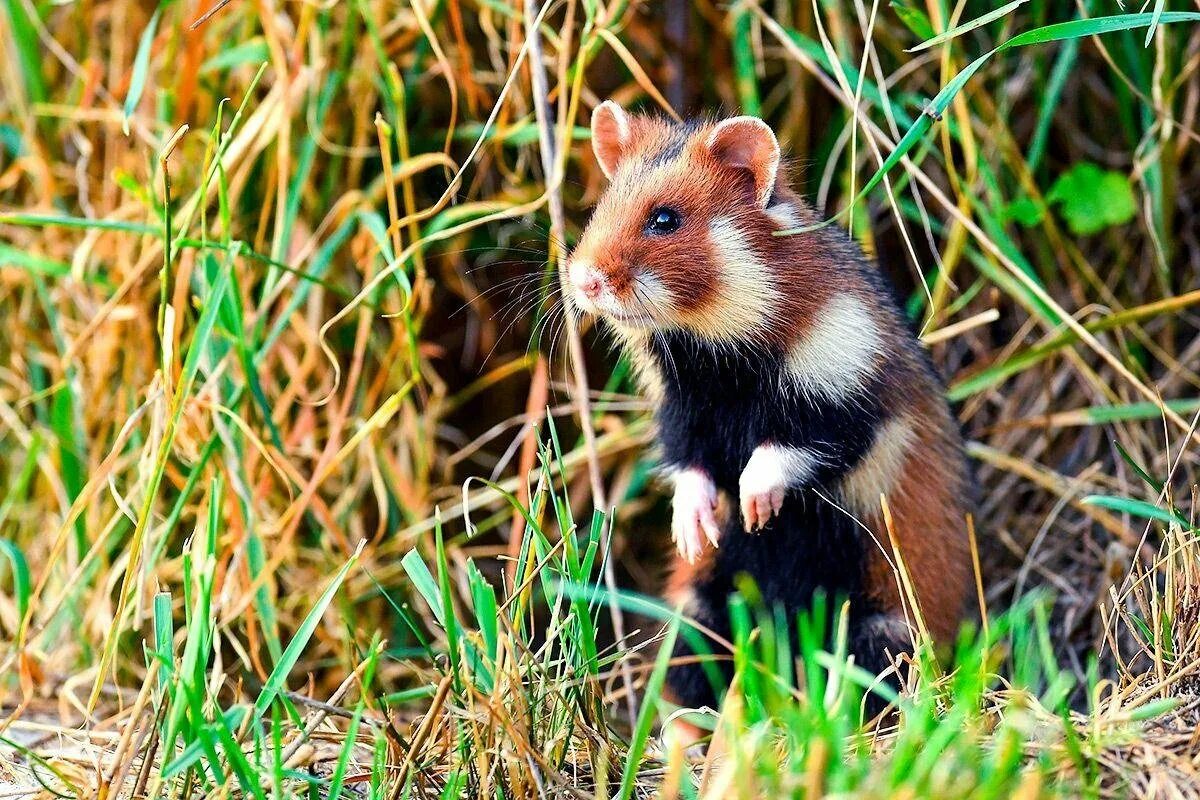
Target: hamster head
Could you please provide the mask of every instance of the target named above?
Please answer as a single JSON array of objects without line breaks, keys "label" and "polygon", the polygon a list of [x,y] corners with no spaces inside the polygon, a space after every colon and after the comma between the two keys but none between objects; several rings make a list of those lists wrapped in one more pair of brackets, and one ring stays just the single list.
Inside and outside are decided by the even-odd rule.
[{"label": "hamster head", "polygon": [[798,222],[790,206],[773,203],[781,154],[775,135],[761,119],[742,116],[717,122],[677,123],[628,113],[610,100],[597,107],[592,118],[592,145],[600,167],[610,182],[563,271],[564,293],[576,309],[603,317],[620,329],[682,330],[719,342],[764,338],[781,298],[768,256],[779,240],[771,234]]}]

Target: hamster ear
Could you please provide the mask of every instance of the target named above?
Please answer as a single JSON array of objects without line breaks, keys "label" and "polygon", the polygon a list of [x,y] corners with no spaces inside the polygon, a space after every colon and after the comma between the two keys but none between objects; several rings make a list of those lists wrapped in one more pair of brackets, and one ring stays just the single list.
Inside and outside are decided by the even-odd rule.
[{"label": "hamster ear", "polygon": [[706,143],[710,153],[719,161],[727,166],[748,171],[753,178],[756,200],[760,207],[766,207],[774,189],[780,158],[780,149],[774,133],[766,123],[756,117],[741,116],[722,121],[713,128]]},{"label": "hamster ear", "polygon": [[612,178],[621,160],[627,153],[632,140],[632,128],[630,115],[612,100],[602,102],[592,113],[591,123],[592,146],[600,166],[606,177]]}]

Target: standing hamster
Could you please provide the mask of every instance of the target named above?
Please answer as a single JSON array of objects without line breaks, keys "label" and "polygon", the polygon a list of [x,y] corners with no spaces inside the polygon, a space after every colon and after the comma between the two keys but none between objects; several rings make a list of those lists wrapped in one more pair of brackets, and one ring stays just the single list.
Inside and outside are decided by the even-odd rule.
[{"label": "standing hamster", "polygon": [[[972,488],[960,434],[927,356],[904,321],[884,278],[844,233],[829,226],[790,236],[776,233],[818,222],[815,212],[784,183],[777,137],[763,121],[750,117],[683,123],[630,114],[609,100],[594,110],[592,148],[610,183],[562,272],[564,291],[573,310],[602,317],[633,361],[644,390],[653,402],[662,457],[674,486],[672,536],[678,550],[666,595],[704,625],[729,638],[727,603],[739,574],[751,577],[766,601],[793,614],[808,609],[816,592],[850,601],[849,650],[858,665],[876,673],[887,670],[893,655],[911,651],[913,639],[892,562],[880,497],[886,497],[894,536],[912,581],[924,624],[937,640],[949,640],[961,621],[972,576],[966,521]],[[673,667],[667,680],[674,700],[686,707],[715,705],[718,697],[700,665]]]}]

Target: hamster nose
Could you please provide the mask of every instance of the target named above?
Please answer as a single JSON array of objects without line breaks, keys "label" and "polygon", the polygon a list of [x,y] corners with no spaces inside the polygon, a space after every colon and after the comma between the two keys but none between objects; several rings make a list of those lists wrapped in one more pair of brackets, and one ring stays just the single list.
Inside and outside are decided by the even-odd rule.
[{"label": "hamster nose", "polygon": [[594,300],[598,298],[604,289],[604,277],[593,267],[587,266],[574,271],[574,281],[577,288],[587,299]]},{"label": "hamster nose", "polygon": [[594,300],[600,295],[602,288],[602,282],[600,278],[593,273],[588,273],[580,284],[579,287],[582,293],[590,300]]}]

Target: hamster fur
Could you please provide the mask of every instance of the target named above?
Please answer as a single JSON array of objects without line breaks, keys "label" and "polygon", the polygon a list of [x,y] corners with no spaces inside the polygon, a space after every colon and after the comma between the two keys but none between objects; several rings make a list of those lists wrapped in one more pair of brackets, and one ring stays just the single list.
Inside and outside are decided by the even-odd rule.
[{"label": "hamster fur", "polygon": [[[817,591],[850,601],[849,650],[858,665],[878,674],[901,652],[911,652],[913,637],[892,564],[892,547],[880,505],[885,496],[896,541],[912,581],[922,618],[934,638],[945,642],[957,632],[972,579],[966,524],[972,486],[958,428],[930,362],[904,321],[884,278],[843,232],[830,226],[784,237],[776,232],[817,223],[817,214],[783,183],[777,139],[766,124],[753,117],[679,123],[628,113],[609,100],[594,110],[592,147],[609,184],[561,274],[569,308],[601,317],[627,352],[654,407],[662,458],[674,485],[672,535],[678,549],[665,594],[699,622],[728,639],[727,601],[741,573],[753,578],[765,601],[794,614],[809,607]],[[667,679],[673,700],[686,707],[714,706],[720,697],[695,663],[672,668]]]}]

